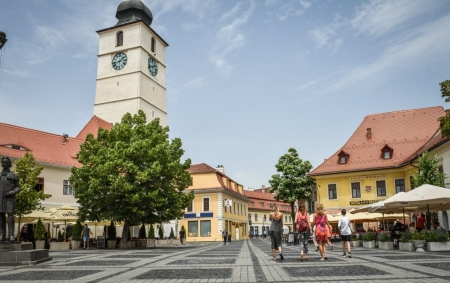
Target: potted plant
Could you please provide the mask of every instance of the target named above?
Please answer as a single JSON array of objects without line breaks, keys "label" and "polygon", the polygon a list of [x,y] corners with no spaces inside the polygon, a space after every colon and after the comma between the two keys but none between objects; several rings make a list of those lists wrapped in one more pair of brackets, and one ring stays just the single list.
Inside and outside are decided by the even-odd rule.
[{"label": "potted plant", "polygon": [[155,233],[153,224],[150,224],[147,240],[147,247],[155,247]]},{"label": "potted plant", "polygon": [[429,232],[425,233],[425,236],[427,248],[428,251],[446,251],[450,250],[450,243],[449,238],[446,232],[445,231],[435,230],[430,230]]},{"label": "potted plant", "polygon": [[75,250],[79,250],[80,248],[81,240],[81,236],[82,226],[80,220],[77,220],[75,224],[73,225],[72,240],[71,245],[72,243],[72,249]]},{"label": "potted plant", "polygon": [[415,231],[412,235],[412,240],[414,244],[415,248],[417,252],[421,251],[425,251],[423,249],[425,245],[426,241],[425,238],[425,234],[417,231]]},{"label": "potted plant", "polygon": [[145,226],[146,225],[142,224],[139,231],[139,239],[137,243],[137,246],[140,247],[146,247],[147,242],[146,239],[146,231]]},{"label": "potted plant", "polygon": [[136,242],[133,238],[131,232],[131,228],[129,228],[128,233],[128,248],[135,248],[136,246]]},{"label": "potted plant", "polygon": [[157,245],[167,245],[167,240],[164,240],[164,236],[162,226],[162,224],[159,225],[158,234],[158,238],[159,236],[157,243]]},{"label": "potted plant", "polygon": [[403,234],[402,232],[399,242],[399,250],[402,251],[415,251],[414,245],[412,241],[412,233],[408,232],[404,232]]},{"label": "potted plant", "polygon": [[351,240],[350,242],[352,247],[356,247],[360,246],[359,239],[358,240],[358,235],[354,234],[351,234]]},{"label": "potted plant", "polygon": [[113,221],[111,221],[111,222],[107,229],[107,233],[108,249],[115,249],[116,245],[116,229],[115,225]]},{"label": "potted plant", "polygon": [[46,235],[45,227],[44,227],[43,223],[40,218],[39,218],[35,228],[34,230],[35,248],[38,249],[44,249],[45,245]]},{"label": "potted plant", "polygon": [[363,240],[363,247],[366,248],[375,248],[375,243],[374,238],[375,240],[375,236],[372,232],[368,232],[364,235]]},{"label": "potted plant", "polygon": [[393,243],[389,234],[387,233],[379,233],[378,236],[378,243],[379,249],[386,250],[393,250]]}]

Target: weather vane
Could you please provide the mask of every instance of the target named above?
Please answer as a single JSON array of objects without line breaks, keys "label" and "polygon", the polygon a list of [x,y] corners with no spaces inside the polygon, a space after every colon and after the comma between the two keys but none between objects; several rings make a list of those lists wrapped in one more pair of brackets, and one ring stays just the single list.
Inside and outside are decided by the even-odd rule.
[{"label": "weather vane", "polygon": [[4,32],[0,31],[0,50],[1,50],[3,46],[4,46],[7,41],[6,34]]}]

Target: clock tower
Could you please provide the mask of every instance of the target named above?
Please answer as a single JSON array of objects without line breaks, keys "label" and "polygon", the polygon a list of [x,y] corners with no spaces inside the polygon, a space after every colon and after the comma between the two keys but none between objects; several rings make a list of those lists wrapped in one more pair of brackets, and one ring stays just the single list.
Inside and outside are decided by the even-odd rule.
[{"label": "clock tower", "polygon": [[116,17],[118,20],[117,24],[113,27],[97,31],[99,35],[99,44],[98,65],[94,111],[94,115],[112,123],[120,122],[122,117],[126,113],[136,114],[139,110],[143,110],[146,114],[148,122],[158,117],[162,126],[167,126],[166,95],[165,70],[166,66],[165,57],[165,50],[168,45],[150,26],[153,19],[150,9],[140,0],[127,0],[120,3],[117,9]]}]

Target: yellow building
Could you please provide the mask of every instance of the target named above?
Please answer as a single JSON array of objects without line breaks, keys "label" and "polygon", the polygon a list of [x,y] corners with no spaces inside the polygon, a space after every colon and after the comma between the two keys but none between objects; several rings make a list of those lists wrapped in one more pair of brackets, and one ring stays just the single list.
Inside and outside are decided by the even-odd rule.
[{"label": "yellow building", "polygon": [[225,174],[223,165],[215,169],[206,164],[202,164],[192,165],[188,171],[191,175],[194,183],[185,192],[194,191],[195,197],[191,204],[185,211],[184,218],[180,220],[180,227],[184,226],[186,230],[186,241],[190,242],[197,241],[222,241],[222,231],[226,228],[232,240],[248,239],[248,220],[247,213],[249,200],[244,194],[243,186],[231,179]]},{"label": "yellow building", "polygon": [[269,231],[270,226],[271,222],[269,219],[269,215],[272,210],[273,204],[278,204],[279,210],[283,215],[283,232],[285,233],[294,231],[293,224],[293,220],[291,214],[291,209],[290,204],[284,203],[280,201],[275,200],[275,195],[270,192],[270,188],[265,188],[263,185],[263,188],[253,191],[245,190],[245,194],[250,200],[248,208],[248,218],[250,222],[251,220],[250,231],[257,237],[263,235],[264,231]]},{"label": "yellow building", "polygon": [[433,107],[391,112],[369,115],[365,118],[344,146],[308,174],[315,179],[318,185],[317,194],[317,200],[324,205],[325,210],[329,213],[334,213],[343,208],[349,209],[376,202],[390,197],[399,192],[408,191],[413,188],[411,184],[411,178],[417,169],[414,162],[419,154],[439,140],[440,126],[437,119],[445,115],[444,108],[440,107]]}]

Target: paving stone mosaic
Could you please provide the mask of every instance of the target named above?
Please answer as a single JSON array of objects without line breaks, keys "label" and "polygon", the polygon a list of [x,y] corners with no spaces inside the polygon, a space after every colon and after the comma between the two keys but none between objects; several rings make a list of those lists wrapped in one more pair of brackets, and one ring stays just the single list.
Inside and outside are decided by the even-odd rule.
[{"label": "paving stone mosaic", "polygon": [[229,268],[222,269],[216,268],[210,269],[158,269],[150,271],[135,277],[132,279],[223,279],[230,278],[232,274],[233,269]]},{"label": "paving stone mosaic", "polygon": [[389,260],[402,260],[400,261],[407,260],[435,259],[438,260],[442,257],[424,254],[404,255],[405,254],[399,255],[383,255],[379,254],[377,255],[372,255],[372,256]]},{"label": "paving stone mosaic", "polygon": [[60,280],[77,279],[85,276],[94,274],[100,272],[97,270],[75,270],[53,271],[29,270],[31,271],[25,271],[9,275],[0,275],[0,282],[4,282],[8,280],[15,280],[13,281],[20,280],[29,281],[34,280],[32,281],[41,280],[45,281],[56,280]]},{"label": "paving stone mosaic", "polygon": [[337,266],[326,266],[326,264],[321,262],[321,263],[315,266],[302,267],[296,268],[283,268],[285,272],[289,274],[293,277],[298,277],[307,275],[312,276],[330,277],[339,276],[358,276],[365,275],[363,276],[373,275],[383,275],[387,274],[385,271],[363,265]]},{"label": "paving stone mosaic", "polygon": [[212,264],[216,265],[225,264],[233,264],[236,262],[236,258],[204,258],[206,259],[198,258],[191,258],[189,259],[182,260],[178,260],[168,263],[171,265],[199,265]]},{"label": "paving stone mosaic", "polygon": [[[415,265],[427,267],[441,270],[450,271],[450,262],[444,262],[446,263],[440,262],[434,262],[432,263],[419,263],[415,264]],[[450,282],[450,279],[449,280]]]},{"label": "paving stone mosaic", "polygon": [[72,262],[64,265],[69,266],[121,266],[136,262],[137,261],[123,260],[95,260],[89,261],[88,260],[84,261]]}]

